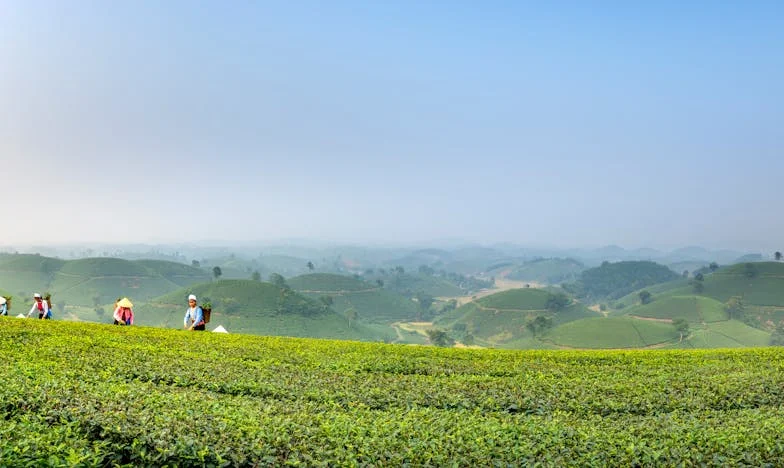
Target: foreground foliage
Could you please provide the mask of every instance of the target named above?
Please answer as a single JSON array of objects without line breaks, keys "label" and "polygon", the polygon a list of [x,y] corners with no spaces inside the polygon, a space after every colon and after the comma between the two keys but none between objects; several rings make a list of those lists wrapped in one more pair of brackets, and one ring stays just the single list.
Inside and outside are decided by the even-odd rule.
[{"label": "foreground foliage", "polygon": [[0,349],[5,361],[0,371],[0,465],[251,465],[507,465],[729,465],[784,466],[784,350],[773,348],[743,350],[594,352],[462,350],[318,340],[191,333],[182,331],[0,318]]}]

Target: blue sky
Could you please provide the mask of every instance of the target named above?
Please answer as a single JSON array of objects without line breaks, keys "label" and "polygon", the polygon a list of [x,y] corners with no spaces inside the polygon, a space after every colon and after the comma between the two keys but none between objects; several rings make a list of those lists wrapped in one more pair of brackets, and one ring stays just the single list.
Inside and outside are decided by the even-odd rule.
[{"label": "blue sky", "polygon": [[[229,2],[45,2],[12,0],[0,3],[0,132],[2,244],[26,243],[235,240],[272,240],[290,237],[357,242],[416,242],[443,238],[568,246],[610,245],[663,247],[699,244],[710,247],[781,249],[784,154],[784,8],[780,2],[650,2],[645,7],[627,2]],[[38,214],[49,220],[47,229],[32,220]]]}]

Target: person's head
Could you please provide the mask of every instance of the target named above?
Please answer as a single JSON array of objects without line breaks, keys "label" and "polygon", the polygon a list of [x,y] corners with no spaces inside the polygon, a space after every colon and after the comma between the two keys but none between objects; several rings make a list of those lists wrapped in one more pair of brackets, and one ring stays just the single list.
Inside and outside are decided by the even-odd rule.
[{"label": "person's head", "polygon": [[192,294],[188,296],[188,302],[191,307],[195,307],[197,304],[197,299],[195,295]]},{"label": "person's head", "polygon": [[38,302],[40,302],[42,301],[42,297],[39,293],[35,293],[34,296],[34,300]]}]

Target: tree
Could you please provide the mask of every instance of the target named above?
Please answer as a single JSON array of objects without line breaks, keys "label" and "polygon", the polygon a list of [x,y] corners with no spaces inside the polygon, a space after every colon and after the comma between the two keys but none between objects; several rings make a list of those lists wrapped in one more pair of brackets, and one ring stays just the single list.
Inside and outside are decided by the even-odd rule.
[{"label": "tree", "polygon": [[770,346],[784,346],[784,323],[780,323],[776,327],[772,334],[770,338]]},{"label": "tree", "polygon": [[692,283],[693,291],[697,294],[701,294],[704,290],[704,283],[701,281],[695,279]]},{"label": "tree", "polygon": [[781,261],[782,257],[782,253],[780,251],[776,251],[774,255],[776,261]]},{"label": "tree", "polygon": [[725,306],[725,310],[728,312],[730,319],[742,320],[744,316],[745,308],[743,301],[741,296],[731,296]]},{"label": "tree", "polygon": [[314,269],[315,268],[313,263],[310,261],[308,261],[307,263],[307,267],[311,273]]},{"label": "tree", "polygon": [[358,313],[353,307],[348,309],[345,312],[345,316],[347,319],[349,328],[351,328],[351,322],[357,320],[358,316]]},{"label": "tree", "polygon": [[326,295],[324,295],[319,297],[319,299],[327,308],[332,306],[334,304],[334,300],[332,296]]},{"label": "tree", "polygon": [[431,343],[436,346],[443,347],[451,346],[454,342],[454,340],[448,336],[447,332],[442,330],[434,329],[428,329],[426,332]]},{"label": "tree", "polygon": [[197,260],[192,260],[192,266],[198,268],[200,267],[200,262]]},{"label": "tree", "polygon": [[684,279],[689,277],[689,272],[688,270],[684,270],[682,273],[682,278],[684,278]]},{"label": "tree", "polygon": [[426,265],[420,265],[418,268],[419,273],[426,275],[431,275],[431,276],[435,273],[434,269]]},{"label": "tree", "polygon": [[429,311],[431,306],[435,300],[432,296],[422,291],[417,292],[415,299],[418,303],[419,307],[418,319],[421,320]]},{"label": "tree", "polygon": [[676,329],[680,335],[679,341],[683,341],[683,336],[688,332],[689,326],[688,321],[682,318],[678,318],[672,322]]},{"label": "tree", "polygon": [[379,287],[382,288],[384,287],[384,281],[381,279],[377,279],[376,282]]},{"label": "tree", "polygon": [[744,267],[744,273],[747,278],[753,278],[757,276],[757,271],[756,266],[752,263],[746,263]]},{"label": "tree", "polygon": [[646,290],[644,290],[639,293],[639,297],[641,302],[641,304],[648,304],[653,301],[652,300],[652,294]]},{"label": "tree", "polygon": [[261,281],[261,275],[259,271],[254,271],[251,276],[252,280],[257,281]]},{"label": "tree", "polygon": [[546,301],[545,306],[548,310],[552,310],[556,311],[561,310],[568,306],[571,302],[571,300],[565,293],[559,292],[554,294],[550,293]]},{"label": "tree", "polygon": [[286,282],[284,277],[281,275],[277,273],[271,273],[269,277],[269,282],[279,287],[284,289],[288,289],[289,287]]},{"label": "tree", "polygon": [[401,275],[405,273],[405,270],[403,266],[396,266],[394,269],[395,272],[399,275]]},{"label": "tree", "polygon": [[540,333],[547,329],[551,328],[553,324],[552,319],[547,317],[541,316],[537,316],[534,320],[530,321],[526,324],[526,328],[535,336]]},{"label": "tree", "polygon": [[696,281],[700,281],[700,282],[704,281],[704,277],[703,273],[700,272],[695,275],[694,278]]},{"label": "tree", "polygon": [[215,266],[212,270],[213,271],[213,275],[216,280],[222,275],[222,271],[220,267],[219,266]]},{"label": "tree", "polygon": [[463,344],[466,346],[473,346],[475,343],[475,338],[473,334],[468,333],[464,335],[463,340]]},{"label": "tree", "polygon": [[709,269],[713,272],[715,272],[719,267],[719,265],[715,262],[711,262],[709,265]]}]

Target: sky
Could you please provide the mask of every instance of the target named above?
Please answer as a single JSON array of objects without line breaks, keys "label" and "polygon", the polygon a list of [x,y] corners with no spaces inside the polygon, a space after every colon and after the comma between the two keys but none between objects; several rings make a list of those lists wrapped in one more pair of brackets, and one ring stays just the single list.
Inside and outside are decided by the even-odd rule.
[{"label": "sky", "polygon": [[0,3],[0,246],[26,243],[258,241],[292,238],[354,242],[413,242],[449,239],[574,247],[604,245],[664,247],[699,245],[715,248],[782,249],[784,183],[784,2],[644,2],[405,1],[166,1],[57,1],[5,0]]}]

